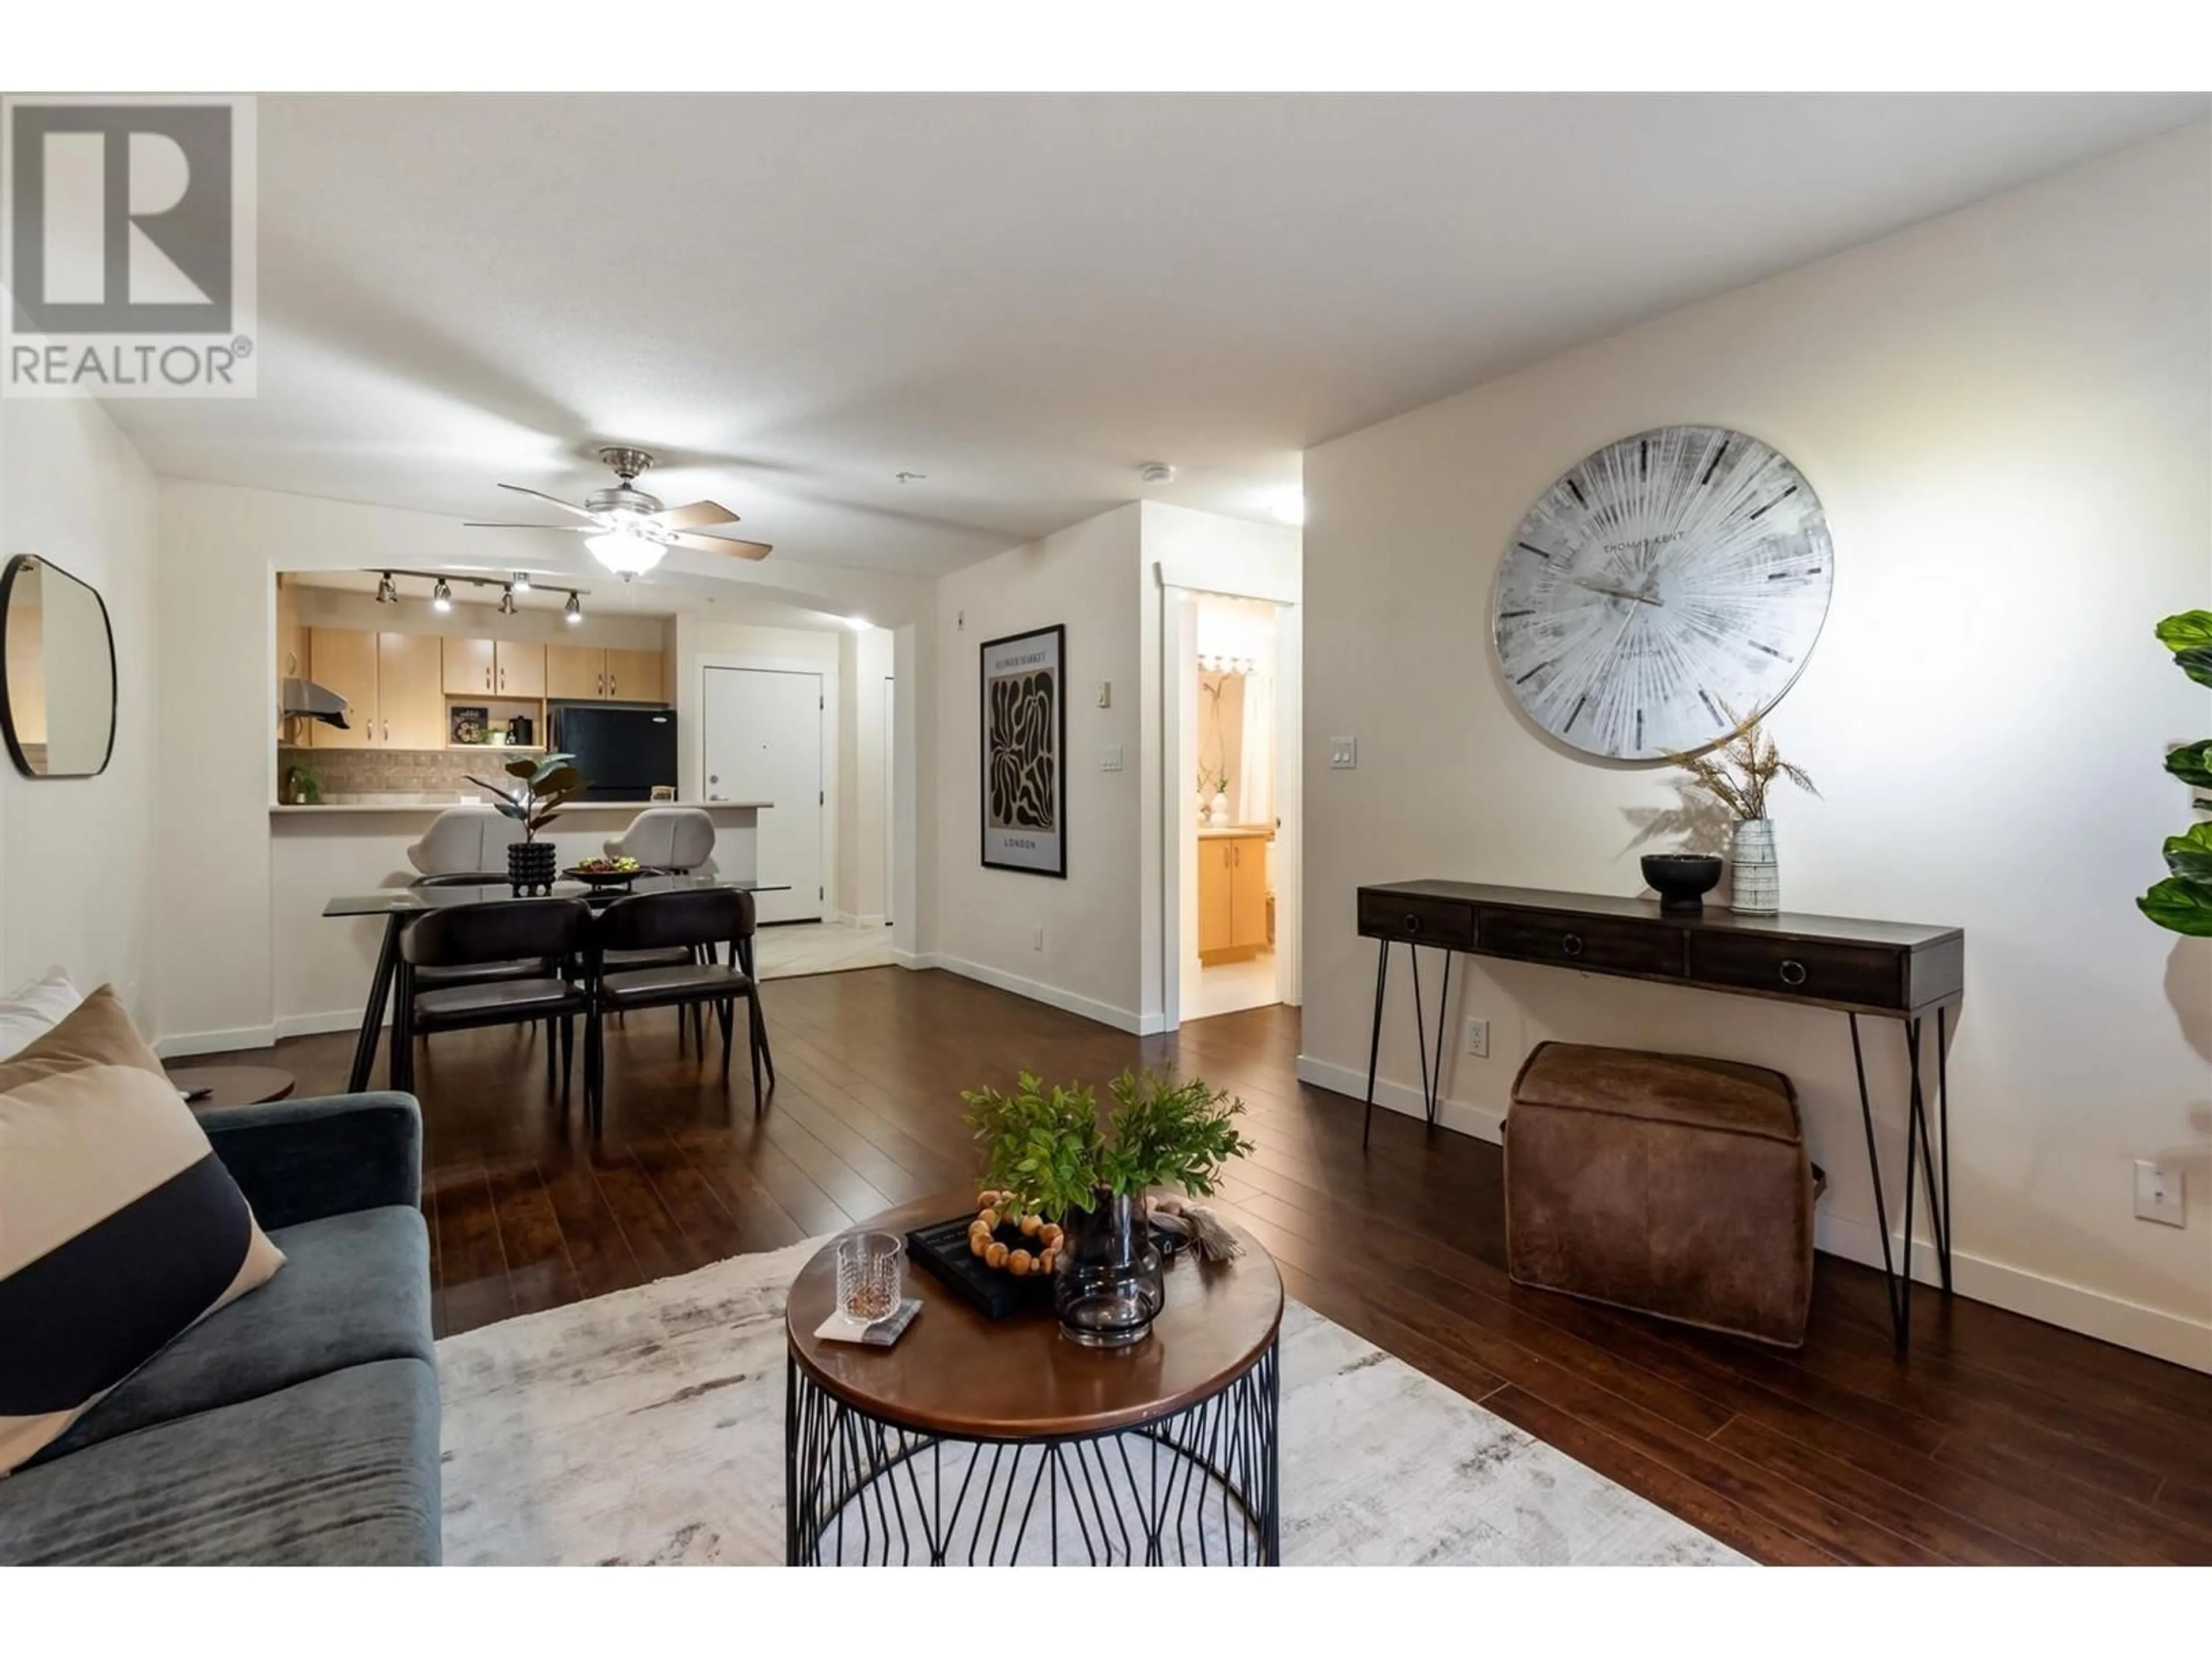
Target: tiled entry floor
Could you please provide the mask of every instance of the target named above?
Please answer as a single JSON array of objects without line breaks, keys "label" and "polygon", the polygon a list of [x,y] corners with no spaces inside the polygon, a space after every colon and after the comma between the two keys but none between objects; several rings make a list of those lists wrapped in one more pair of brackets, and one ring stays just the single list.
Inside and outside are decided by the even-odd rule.
[{"label": "tiled entry floor", "polygon": [[854,926],[833,921],[762,927],[756,934],[755,954],[760,976],[764,980],[890,965],[893,932],[887,925]]}]

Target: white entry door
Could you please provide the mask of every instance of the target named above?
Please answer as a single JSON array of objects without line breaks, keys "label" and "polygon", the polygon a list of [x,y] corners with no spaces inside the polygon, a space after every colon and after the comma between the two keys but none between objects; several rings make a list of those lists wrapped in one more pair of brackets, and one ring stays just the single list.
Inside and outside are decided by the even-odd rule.
[{"label": "white entry door", "polygon": [[704,670],[703,753],[708,800],[766,800],[773,805],[757,815],[757,878],[762,883],[787,884],[788,890],[758,895],[757,918],[763,922],[818,920],[825,914],[823,839],[824,812],[823,676],[817,672],[710,667]]}]

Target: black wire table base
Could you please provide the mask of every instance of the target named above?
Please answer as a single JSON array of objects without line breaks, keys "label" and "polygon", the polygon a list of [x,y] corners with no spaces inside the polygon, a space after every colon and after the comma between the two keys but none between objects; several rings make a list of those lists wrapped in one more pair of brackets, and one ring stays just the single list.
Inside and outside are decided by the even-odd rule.
[{"label": "black wire table base", "polygon": [[787,1360],[786,1446],[787,1559],[789,1565],[1272,1565],[1279,1564],[1279,1382],[1277,1345],[1272,1340],[1254,1364],[1212,1396],[1159,1419],[1101,1434],[1014,1440],[977,1440],[926,1434],[879,1419],[823,1392],[793,1360]]}]

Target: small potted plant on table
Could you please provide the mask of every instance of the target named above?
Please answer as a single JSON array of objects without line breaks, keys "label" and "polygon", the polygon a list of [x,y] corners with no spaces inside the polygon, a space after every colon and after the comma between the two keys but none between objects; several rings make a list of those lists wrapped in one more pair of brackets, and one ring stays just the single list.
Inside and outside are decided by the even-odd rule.
[{"label": "small potted plant on table", "polygon": [[969,1122],[987,1156],[986,1185],[997,1200],[996,1212],[1030,1231],[1029,1218],[1060,1229],[1053,1253],[1054,1300],[1063,1336],[1090,1346],[1120,1346],[1144,1339],[1164,1302],[1161,1255],[1152,1239],[1144,1196],[1151,1186],[1175,1186],[1193,1195],[1211,1195],[1227,1162],[1253,1150],[1234,1126],[1245,1104],[1197,1079],[1180,1082],[1165,1073],[1125,1072],[1108,1086],[1115,1103],[1102,1126],[1092,1087],[1047,1085],[1024,1072],[1011,1096],[992,1089],[964,1092]]},{"label": "small potted plant on table", "polygon": [[538,840],[538,833],[558,816],[561,806],[587,786],[582,775],[571,765],[572,755],[556,753],[535,760],[518,758],[507,763],[505,772],[518,781],[510,787],[471,776],[470,781],[491,792],[497,798],[493,804],[501,813],[523,824],[524,839],[507,847],[508,874],[514,895],[550,894],[556,872],[556,850],[550,842]]}]

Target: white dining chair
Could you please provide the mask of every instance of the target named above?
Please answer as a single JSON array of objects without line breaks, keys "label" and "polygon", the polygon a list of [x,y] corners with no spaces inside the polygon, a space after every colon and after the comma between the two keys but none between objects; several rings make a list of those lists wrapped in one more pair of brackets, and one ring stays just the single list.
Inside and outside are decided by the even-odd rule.
[{"label": "white dining chair", "polygon": [[475,872],[503,872],[507,866],[506,847],[521,839],[523,827],[488,804],[459,805],[441,811],[421,839],[406,848],[408,860],[423,875],[447,875]]},{"label": "white dining chair", "polygon": [[608,857],[632,857],[648,867],[684,873],[712,872],[715,833],[712,819],[705,811],[696,807],[653,807],[641,811],[622,834],[604,842]]}]

